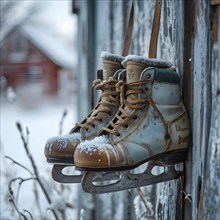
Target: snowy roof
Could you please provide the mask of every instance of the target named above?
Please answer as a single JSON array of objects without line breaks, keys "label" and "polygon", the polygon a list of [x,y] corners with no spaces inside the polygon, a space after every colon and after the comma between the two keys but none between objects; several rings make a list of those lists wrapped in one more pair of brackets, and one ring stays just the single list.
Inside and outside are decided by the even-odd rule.
[{"label": "snowy roof", "polygon": [[36,24],[31,23],[29,24],[22,24],[20,27],[21,32],[23,33],[26,38],[38,48],[56,64],[61,67],[69,69],[73,69],[76,64],[76,52],[74,52],[73,40],[69,42],[61,38],[63,37],[58,35],[58,33],[52,30],[48,27],[46,25]]},{"label": "snowy roof", "polygon": [[38,48],[49,58],[56,64],[61,67],[68,69],[73,69],[76,65],[77,62],[76,57],[76,47],[74,44],[74,31],[76,34],[76,20],[74,16],[70,13],[71,7],[71,1],[28,1],[22,0],[18,1],[8,0],[1,0],[1,11],[5,8],[3,15],[3,23],[1,26],[0,39],[0,43],[6,38],[8,34],[15,30],[20,30],[23,35],[32,43]]},{"label": "snowy roof", "polygon": [[19,1],[5,0],[1,0],[0,8],[1,16],[1,25],[0,38],[0,42],[3,41],[6,36],[15,28],[19,25],[25,20],[29,18],[30,14],[33,16],[34,15],[34,11],[36,8],[38,4],[38,2],[36,1],[22,1],[24,0]]}]

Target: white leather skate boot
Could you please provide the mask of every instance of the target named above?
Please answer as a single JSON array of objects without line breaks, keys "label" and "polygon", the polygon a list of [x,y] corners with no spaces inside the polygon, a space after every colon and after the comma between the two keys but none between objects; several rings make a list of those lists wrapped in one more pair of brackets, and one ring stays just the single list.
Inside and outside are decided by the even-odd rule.
[{"label": "white leather skate boot", "polygon": [[[74,158],[76,169],[85,171],[89,171],[85,176],[82,184],[85,191],[97,193],[116,191],[131,188],[138,187],[171,179],[177,178],[178,174],[173,170],[175,164],[185,161],[189,140],[189,133],[190,133],[188,116],[181,97],[180,76],[171,68],[171,64],[163,61],[152,59],[146,59],[135,55],[131,55],[125,58],[124,64],[127,72],[126,78],[127,82],[121,92],[123,103],[115,117],[109,124],[100,134],[99,136],[92,140],[83,142],[77,147],[74,154]],[[116,171],[127,171],[119,178],[118,183],[98,189],[90,189],[93,187],[92,182],[100,173],[112,171]],[[154,163],[161,164],[171,168],[168,172],[153,179],[153,175],[149,176]],[[126,170],[133,169],[143,164],[150,161],[149,169],[141,176],[134,176]]]},{"label": "white leather skate boot", "polygon": [[115,86],[118,81],[119,74],[124,71],[121,62],[124,58],[121,56],[117,56],[113,54],[106,52],[102,52],[101,56],[103,61],[103,70],[98,71],[98,79],[93,81],[93,85],[96,90],[101,90],[101,96],[99,101],[97,105],[81,123],[77,123],[75,127],[71,130],[69,134],[62,136],[53,137],[48,140],[45,147],[45,155],[47,159],[47,162],[55,164],[52,171],[52,175],[55,180],[59,182],[81,182],[81,175],[68,176],[62,174],[62,169],[69,165],[74,165],[73,154],[77,145],[83,140],[94,138],[101,129],[107,125],[117,112],[120,105],[120,91],[116,91],[116,87]]}]

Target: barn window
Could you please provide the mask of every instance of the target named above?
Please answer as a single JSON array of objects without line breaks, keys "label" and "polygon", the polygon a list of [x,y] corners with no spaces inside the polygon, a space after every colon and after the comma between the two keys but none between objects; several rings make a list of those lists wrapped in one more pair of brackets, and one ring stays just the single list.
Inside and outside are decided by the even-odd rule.
[{"label": "barn window", "polygon": [[42,72],[42,68],[39,66],[32,66],[34,67],[30,67],[28,71],[27,78],[27,82],[34,82],[38,81]]},{"label": "barn window", "polygon": [[27,48],[26,41],[22,36],[18,35],[16,38],[15,43],[15,49],[14,47],[15,52],[25,52]]}]

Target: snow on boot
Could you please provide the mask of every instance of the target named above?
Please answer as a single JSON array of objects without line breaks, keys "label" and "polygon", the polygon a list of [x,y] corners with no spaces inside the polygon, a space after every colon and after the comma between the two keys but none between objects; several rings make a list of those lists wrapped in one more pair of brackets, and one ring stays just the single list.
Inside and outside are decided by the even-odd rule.
[{"label": "snow on boot", "polygon": [[118,78],[120,74],[124,71],[121,62],[124,58],[121,56],[117,56],[113,54],[106,52],[102,52],[101,56],[103,61],[103,70],[98,71],[98,79],[94,80],[93,87],[97,90],[101,90],[101,96],[97,105],[88,115],[81,123],[77,123],[75,127],[70,131],[70,134],[49,138],[46,144],[44,152],[47,159],[47,162],[55,164],[52,171],[52,175],[55,180],[59,182],[80,182],[82,175],[66,175],[62,174],[62,171],[65,167],[74,165],[73,154],[77,145],[83,140],[90,139],[95,137],[102,127],[105,127],[114,116],[118,110],[120,103],[120,91],[116,91],[116,87],[115,86],[118,82]]},{"label": "snow on boot", "polygon": [[[174,165],[185,161],[186,157],[190,133],[188,116],[181,97],[180,78],[178,74],[171,67],[170,63],[158,60],[145,58],[133,55],[129,55],[124,62],[127,71],[126,75],[127,82],[121,92],[123,103],[115,117],[103,131],[95,139],[82,142],[76,149],[74,155],[76,170],[87,171],[83,179],[82,186],[85,191],[92,193],[101,193],[110,192],[139,187],[176,178],[181,174],[175,170]],[[118,172],[118,180],[116,183],[102,186],[98,186],[93,184],[97,177],[103,176],[104,177],[112,172]],[[134,174],[128,171],[135,168],[145,163],[148,162],[147,170],[141,174]],[[165,166],[165,171],[157,176],[153,175],[151,171],[155,165]]]}]

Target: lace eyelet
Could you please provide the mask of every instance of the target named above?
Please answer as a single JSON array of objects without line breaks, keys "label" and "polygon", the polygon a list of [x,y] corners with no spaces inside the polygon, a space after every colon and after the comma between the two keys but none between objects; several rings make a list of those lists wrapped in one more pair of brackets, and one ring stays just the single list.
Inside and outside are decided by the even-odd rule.
[{"label": "lace eyelet", "polygon": [[151,79],[151,75],[149,74],[147,74],[146,77],[147,79]]},{"label": "lace eyelet", "polygon": [[133,120],[137,120],[139,118],[135,115],[133,118]]},{"label": "lace eyelet", "polygon": [[122,135],[119,133],[117,133],[116,136],[119,137]]},{"label": "lace eyelet", "polygon": [[129,127],[128,123],[127,125],[126,123],[124,126],[125,129],[128,129]]},{"label": "lace eyelet", "polygon": [[146,110],[146,105],[143,105],[143,108],[140,110],[142,111]]},{"label": "lace eyelet", "polygon": [[90,129],[86,128],[86,130],[85,128],[86,132],[90,132]]},{"label": "lace eyelet", "polygon": [[99,122],[102,123],[103,121],[103,119],[100,119]]}]

